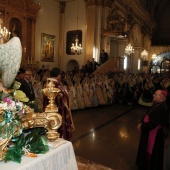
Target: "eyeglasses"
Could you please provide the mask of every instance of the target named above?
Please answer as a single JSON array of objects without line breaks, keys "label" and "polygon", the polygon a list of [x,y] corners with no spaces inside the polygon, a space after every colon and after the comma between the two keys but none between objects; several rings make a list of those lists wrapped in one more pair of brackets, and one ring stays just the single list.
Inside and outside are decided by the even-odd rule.
[{"label": "eyeglasses", "polygon": [[24,75],[31,76],[32,76],[32,74],[26,74]]}]

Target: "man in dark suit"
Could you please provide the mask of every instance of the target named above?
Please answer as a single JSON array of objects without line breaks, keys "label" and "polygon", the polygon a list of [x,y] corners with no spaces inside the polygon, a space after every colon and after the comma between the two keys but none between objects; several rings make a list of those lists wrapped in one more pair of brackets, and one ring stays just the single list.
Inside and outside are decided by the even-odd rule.
[{"label": "man in dark suit", "polygon": [[87,63],[85,65],[85,72],[89,74],[91,74],[92,71],[91,64],[90,60],[87,60]]},{"label": "man in dark suit", "polygon": [[32,71],[28,69],[28,70],[25,71],[24,78],[21,84],[20,89],[21,90],[24,92],[29,99],[29,102],[33,102],[35,99],[35,95],[33,87],[31,81]]},{"label": "man in dark suit", "polygon": [[105,63],[108,59],[108,54],[103,50],[101,50],[100,58],[100,62],[101,64]]},{"label": "man in dark suit", "polygon": [[97,69],[97,65],[99,68],[100,64],[98,62],[97,63],[93,57],[92,60],[90,63],[92,71],[93,72]]}]

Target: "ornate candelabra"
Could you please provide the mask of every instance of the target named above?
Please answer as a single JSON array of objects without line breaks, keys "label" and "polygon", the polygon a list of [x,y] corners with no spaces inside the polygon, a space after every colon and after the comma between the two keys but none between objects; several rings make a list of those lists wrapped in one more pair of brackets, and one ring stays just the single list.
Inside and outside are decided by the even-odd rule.
[{"label": "ornate candelabra", "polygon": [[46,89],[45,87],[42,91],[45,96],[47,96],[48,100],[49,98],[49,103],[46,107],[45,112],[49,112],[53,111],[58,112],[58,109],[56,105],[55,104],[55,99],[57,95],[60,91],[61,90],[57,88],[56,89],[54,84],[53,81],[49,81],[51,79],[47,79],[48,83],[47,82]]}]

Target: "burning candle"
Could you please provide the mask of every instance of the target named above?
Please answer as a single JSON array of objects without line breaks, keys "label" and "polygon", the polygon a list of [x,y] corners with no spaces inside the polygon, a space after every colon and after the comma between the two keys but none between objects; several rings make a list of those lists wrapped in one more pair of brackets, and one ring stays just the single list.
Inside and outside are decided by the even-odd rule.
[{"label": "burning candle", "polygon": [[31,60],[30,64],[32,64],[32,58],[31,56]]}]

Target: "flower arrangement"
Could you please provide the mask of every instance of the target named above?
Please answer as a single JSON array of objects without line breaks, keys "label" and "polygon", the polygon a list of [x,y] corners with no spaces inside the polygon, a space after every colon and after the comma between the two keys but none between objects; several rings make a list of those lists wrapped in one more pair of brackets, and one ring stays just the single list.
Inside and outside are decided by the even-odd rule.
[{"label": "flower arrangement", "polygon": [[[23,103],[19,101],[18,101],[14,98],[10,97],[6,97],[1,101],[0,106],[1,111],[5,112],[5,115],[8,117],[19,119],[22,119],[22,117],[25,113],[25,107]],[[8,115],[12,114],[12,117]]]},{"label": "flower arrangement", "polygon": [[27,102],[30,100],[26,97],[25,93],[24,93],[20,90],[19,90],[21,83],[16,81],[14,81],[14,82],[10,89],[7,89],[3,87],[3,84],[4,83],[0,82],[0,101],[4,100],[3,99],[3,98],[8,97],[12,97],[12,98],[21,102]]},{"label": "flower arrangement", "polygon": [[[47,139],[38,134],[34,128],[34,133],[28,132],[30,133],[24,133],[23,130],[22,124],[22,120],[27,113],[28,113],[30,108],[25,104],[23,103],[28,102],[29,102],[29,100],[26,96],[19,88],[21,84],[20,83],[15,81],[10,89],[8,89],[4,88],[2,83],[0,83],[0,161],[3,160],[6,162],[9,161],[14,161],[19,163],[21,162],[21,158],[24,154],[30,156],[35,156],[37,155],[32,153],[44,153],[48,151],[49,149],[47,143]],[[6,146],[10,143],[8,142],[12,142],[13,146]],[[6,149],[4,151],[4,148],[8,148]]]},{"label": "flower arrangement", "polygon": [[[19,82],[14,82],[13,87],[13,88],[9,90],[4,88],[1,82],[0,87],[0,130],[1,132],[0,137],[3,138],[11,138],[12,142],[14,139],[15,141],[17,137],[21,135],[22,131],[22,129],[20,121],[22,118],[22,117],[26,112],[26,105],[24,105],[22,101],[28,101],[27,97],[26,96],[22,91],[16,89],[19,88],[18,83]],[[19,129],[21,130],[18,130]]]}]

